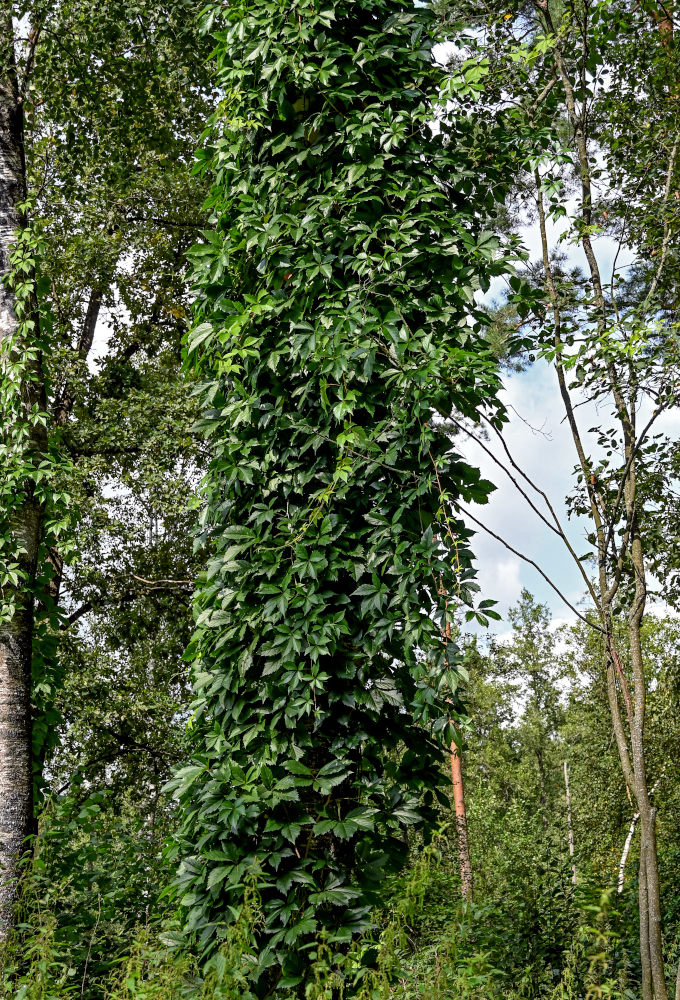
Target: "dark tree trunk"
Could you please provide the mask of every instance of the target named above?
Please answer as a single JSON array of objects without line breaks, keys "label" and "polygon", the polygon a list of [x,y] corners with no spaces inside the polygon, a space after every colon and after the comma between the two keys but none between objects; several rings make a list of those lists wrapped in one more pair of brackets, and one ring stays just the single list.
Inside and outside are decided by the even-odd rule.
[{"label": "dark tree trunk", "polygon": [[[12,603],[16,611],[0,620],[0,938],[4,937],[12,922],[14,905],[19,890],[21,857],[26,852],[33,829],[31,675],[33,620],[33,590],[41,527],[41,508],[30,485],[18,491],[17,507],[0,515],[8,518],[10,533],[10,557],[19,567],[21,582],[18,588],[3,587],[3,603]],[[11,14],[6,11],[0,14],[0,276],[4,279],[10,269],[9,253],[16,234],[23,224],[19,208],[26,194],[23,137],[23,116],[14,57],[13,24]],[[0,284],[0,384],[19,330],[14,293],[2,280]],[[30,363],[20,388],[22,413],[26,414],[44,401],[41,362],[39,357]],[[35,426],[29,433],[27,451],[36,454],[44,449],[44,432]],[[11,432],[16,416],[3,413],[0,440]]]}]

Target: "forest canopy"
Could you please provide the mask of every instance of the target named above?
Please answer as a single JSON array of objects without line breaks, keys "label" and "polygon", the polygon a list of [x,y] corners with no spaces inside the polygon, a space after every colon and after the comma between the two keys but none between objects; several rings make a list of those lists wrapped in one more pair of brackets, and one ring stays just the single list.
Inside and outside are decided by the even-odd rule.
[{"label": "forest canopy", "polygon": [[625,0],[533,0],[517,5],[399,0],[202,0],[0,0],[0,996],[8,1000],[243,999],[680,1000],[679,652],[678,245],[680,202],[677,48],[673,5]]}]

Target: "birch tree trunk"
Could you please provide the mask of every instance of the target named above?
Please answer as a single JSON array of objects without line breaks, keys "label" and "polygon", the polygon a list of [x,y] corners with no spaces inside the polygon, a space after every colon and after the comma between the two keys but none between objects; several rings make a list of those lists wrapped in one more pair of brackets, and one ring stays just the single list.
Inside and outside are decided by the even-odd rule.
[{"label": "birch tree trunk", "polygon": [[639,812],[636,812],[632,818],[624,844],[618,870],[618,878],[617,893],[622,895],[625,882],[625,867],[639,817]]},{"label": "birch tree trunk", "polygon": [[563,766],[565,789],[565,795],[567,814],[568,838],[568,847],[572,868],[572,882],[575,886],[577,882],[577,872],[576,865],[574,861],[574,841],[571,802],[571,798],[569,782],[568,764],[565,759]]},{"label": "birch tree trunk", "polygon": [[[0,940],[12,925],[14,905],[18,894],[21,856],[26,852],[33,829],[31,681],[33,615],[32,583],[35,577],[41,525],[41,510],[30,485],[19,491],[17,505],[8,517],[13,560],[18,564],[21,583],[14,591],[8,584],[2,588],[3,603],[13,603],[15,612],[0,619]],[[4,279],[10,269],[10,248],[23,222],[18,206],[25,200],[25,167],[23,141],[23,116],[15,63],[12,15],[4,2],[0,10],[0,278]],[[14,293],[2,280],[0,284],[0,390],[19,328]],[[28,414],[35,404],[40,405],[44,393],[40,358],[32,361],[25,380],[20,387],[23,411]],[[36,453],[43,445],[42,432],[34,428],[29,431],[28,450]],[[6,465],[12,460],[3,446]],[[0,444],[7,442],[0,426]],[[0,394],[0,410],[6,400]]]}]

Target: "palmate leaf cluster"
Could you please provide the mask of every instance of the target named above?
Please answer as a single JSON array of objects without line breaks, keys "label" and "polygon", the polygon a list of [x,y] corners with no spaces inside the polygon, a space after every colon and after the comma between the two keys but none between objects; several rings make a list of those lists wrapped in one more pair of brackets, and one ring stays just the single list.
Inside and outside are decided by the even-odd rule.
[{"label": "palmate leaf cluster", "polygon": [[[13,629],[29,607],[37,606],[32,628],[32,681],[31,696],[34,714],[32,733],[34,760],[34,797],[39,803],[44,786],[38,764],[47,747],[55,742],[54,726],[58,719],[53,699],[63,677],[63,667],[55,655],[55,635],[65,619],[51,597],[49,551],[59,545],[65,564],[73,557],[72,531],[77,517],[71,497],[61,486],[70,464],[56,441],[49,441],[46,431],[49,419],[43,382],[43,363],[50,353],[51,315],[43,300],[47,283],[40,270],[45,248],[39,224],[23,224],[9,249],[9,271],[1,277],[17,325],[11,333],[2,337],[0,349],[0,463],[4,471],[0,487],[0,629]],[[42,538],[33,562],[26,533],[26,516],[40,520]]]},{"label": "palmate leaf cluster", "polygon": [[428,829],[435,819],[445,750],[456,682],[457,652],[441,638],[455,603],[472,604],[476,588],[468,534],[455,511],[458,499],[484,501],[492,487],[454,451],[438,417],[456,411],[474,420],[483,409],[492,421],[502,421],[497,370],[474,294],[511,265],[482,224],[502,196],[502,158],[479,148],[471,118],[459,110],[480,84],[462,74],[451,80],[432,60],[435,31],[430,11],[395,0],[347,0],[321,8],[310,0],[210,7],[206,29],[215,32],[222,104],[209,129],[201,166],[213,181],[209,204],[215,226],[194,251],[198,320],[187,349],[203,379],[205,414],[199,425],[215,455],[204,488],[205,509],[199,541],[210,557],[196,600],[197,630],[192,646],[196,694],[192,719],[194,758],[171,782],[184,810],[177,850],[186,927],[206,950],[216,947],[242,906],[244,887],[255,876],[263,915],[254,932],[254,978],[264,992],[305,983],[322,940],[339,954],[368,923],[382,877],[405,859],[408,827]]}]

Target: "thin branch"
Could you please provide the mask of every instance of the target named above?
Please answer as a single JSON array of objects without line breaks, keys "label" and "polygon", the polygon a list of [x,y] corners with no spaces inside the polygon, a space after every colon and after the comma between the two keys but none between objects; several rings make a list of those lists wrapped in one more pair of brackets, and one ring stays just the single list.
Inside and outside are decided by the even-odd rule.
[{"label": "thin branch", "polygon": [[[661,406],[655,410],[640,434],[634,446],[628,455],[612,510],[609,514],[609,525],[605,541],[606,551],[613,543],[615,562],[617,572],[622,569],[623,561],[623,555],[627,548],[630,536],[630,525],[627,525],[620,547],[617,553],[613,536],[619,507],[623,498],[625,486],[632,467],[632,463],[638,455],[646,437],[654,422],[667,406]],[[615,592],[620,584],[616,577],[607,595],[607,603],[613,598]]]},{"label": "thin branch", "polygon": [[650,169],[648,166],[636,187],[634,195],[627,203],[622,224],[616,252],[613,260],[610,285],[611,300],[617,320],[620,324],[620,316],[614,288],[615,277],[617,269],[617,263],[619,255],[623,245],[623,240],[625,235],[628,216],[634,199],[648,175]]},{"label": "thin branch", "polygon": [[66,630],[78,621],[83,616],[93,609],[93,605],[91,601],[87,601],[67,617],[66,621],[62,624],[61,629]]},{"label": "thin branch", "polygon": [[[562,537],[564,533],[560,530],[559,523],[557,527],[552,523],[548,519],[539,509],[505,465],[500,460],[479,438],[462,423],[451,416],[449,420],[460,430],[469,436],[507,476],[527,503],[549,530]],[[529,477],[524,476],[525,479]]]},{"label": "thin branch", "polygon": [[[653,298],[659,283],[665,262],[670,238],[670,226],[668,217],[668,213],[664,211],[664,222],[661,257],[649,290],[647,295],[643,303],[643,310],[646,308]],[[665,211],[669,202],[672,180],[678,148],[679,141],[677,137],[673,145],[669,161],[662,205]]]},{"label": "thin branch", "polygon": [[547,494],[528,477],[514,459],[499,429],[487,421],[497,436],[512,466],[532,487],[543,499],[567,548],[580,571],[590,595],[597,606],[597,596],[590,580],[584,570],[581,561],[576,554],[567,537],[566,533],[556,512]]},{"label": "thin branch", "polygon": [[[90,295],[81,331],[79,335],[76,350],[78,357],[81,361],[87,360],[93,345],[95,333],[103,297],[103,286],[97,286],[92,289]],[[69,418],[75,404],[75,398],[73,387],[67,383],[63,388],[56,404],[54,415],[55,423],[59,426],[63,426]]]},{"label": "thin branch", "polygon": [[499,541],[503,546],[536,570],[561,599],[583,622],[596,631],[605,634],[605,630],[583,615],[564,595],[536,562],[513,547],[499,535],[494,532],[479,520],[460,504],[456,504],[457,508],[476,525],[489,535]]},{"label": "thin branch", "polygon": [[548,83],[539,93],[531,107],[531,111],[534,112],[551,91],[558,81],[558,77],[556,73]]},{"label": "thin branch", "polygon": [[632,733],[634,722],[634,717],[631,698],[629,688],[618,652],[615,647],[611,635],[608,639],[608,648],[611,659],[619,678],[624,698],[628,718]]},{"label": "thin branch", "polygon": [[29,35],[29,47],[22,79],[19,88],[19,99],[23,103],[28,89],[34,61],[36,49],[43,29],[44,23],[42,14],[38,16],[37,23]]},{"label": "thin branch", "polygon": [[172,220],[154,216],[147,216],[127,214],[125,217],[127,222],[152,223],[161,227],[196,230],[201,230],[205,228],[205,222],[191,220]]},{"label": "thin branch", "polygon": [[503,445],[513,467],[524,479],[531,483],[533,487],[543,498],[556,524],[552,524],[534,503],[528,494],[504,464],[468,429],[454,418],[450,418],[453,423],[472,438],[508,477],[522,497],[545,525],[561,539],[576,565],[594,602],[597,603],[597,596],[590,580],[566,534],[546,494],[529,479],[516,464],[512,458],[500,432],[494,428]]},{"label": "thin branch", "polygon": [[[553,314],[555,351],[555,367],[560,393],[579,461],[598,541],[601,591],[603,591],[602,580],[602,545],[604,533],[600,507],[604,511],[604,502],[596,489],[587,455],[583,443],[565,377],[561,356],[563,344],[561,336],[561,312],[549,254],[545,212],[540,174],[537,167],[534,174],[541,241],[543,263],[546,287]],[[599,602],[595,596],[595,602],[599,609]]]},{"label": "thin branch", "polygon": [[67,630],[87,613],[106,604],[111,605],[117,603],[127,603],[156,592],[165,590],[175,594],[179,591],[189,592],[194,586],[194,580],[166,579],[149,580],[131,572],[130,577],[145,585],[143,589],[135,590],[129,590],[112,594],[107,597],[103,594],[85,602],[68,616],[60,628],[63,630]]},{"label": "thin branch", "polygon": [[194,586],[194,581],[187,579],[148,579],[131,572],[132,578],[146,585],[156,588],[164,588],[168,586]]}]

